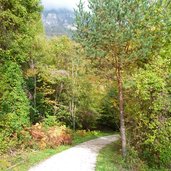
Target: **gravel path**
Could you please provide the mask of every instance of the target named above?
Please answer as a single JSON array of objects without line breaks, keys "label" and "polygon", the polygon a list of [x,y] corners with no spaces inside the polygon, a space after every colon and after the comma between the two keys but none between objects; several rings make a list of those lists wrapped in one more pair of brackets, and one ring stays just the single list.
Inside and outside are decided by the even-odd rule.
[{"label": "gravel path", "polygon": [[29,171],[93,171],[95,170],[96,158],[100,149],[101,149],[108,144],[109,144],[119,139],[119,136],[117,135],[110,135],[112,136],[107,136],[88,141],[83,143],[64,151],[53,156],[41,163],[36,166],[29,169]]}]

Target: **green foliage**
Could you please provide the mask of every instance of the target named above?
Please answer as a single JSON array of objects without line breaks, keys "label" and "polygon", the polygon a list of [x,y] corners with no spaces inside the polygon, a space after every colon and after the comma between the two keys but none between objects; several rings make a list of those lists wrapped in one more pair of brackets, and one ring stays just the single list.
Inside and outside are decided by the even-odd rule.
[{"label": "green foliage", "polygon": [[[134,0],[130,1],[114,0],[89,0],[89,11],[85,10],[81,2],[78,11],[76,11],[76,23],[77,31],[75,34],[75,38],[81,45],[64,36],[47,39],[44,36],[36,34],[42,32],[41,18],[40,16],[41,8],[39,0],[28,0],[24,1],[10,0],[8,1],[0,0],[0,6],[1,10],[0,17],[0,78],[0,152],[20,147],[24,148],[29,147],[45,148],[71,142],[70,132],[64,127],[60,127],[61,123],[71,128],[96,129],[98,124],[103,128],[107,126],[117,130],[119,119],[119,104],[117,98],[118,94],[117,86],[119,81],[123,82],[124,100],[127,134],[129,145],[126,163],[131,165],[126,168],[136,170],[143,169],[143,163],[140,158],[156,169],[164,167],[170,168],[171,152],[170,138],[171,130],[171,121],[170,117],[171,109],[171,59],[170,61],[171,50],[170,41],[171,9],[169,1],[164,1]],[[78,131],[76,135],[80,143],[80,137],[98,137],[100,132]],[[29,130],[30,120],[32,124],[41,123],[36,126],[32,126]],[[28,143],[32,137],[34,139],[33,144]],[[11,164],[0,162],[6,166]],[[121,160],[121,165],[125,161]],[[109,164],[112,166],[112,160]]]},{"label": "green foliage", "polygon": [[95,128],[97,124],[98,114],[99,116],[98,112],[99,108],[98,107],[98,97],[96,93],[97,89],[96,85],[93,84],[87,80],[83,80],[82,82],[80,79],[79,87],[80,85],[80,89],[78,89],[78,96],[76,116],[77,116],[77,127],[82,129],[86,129],[86,130],[90,129],[90,130]]},{"label": "green foliage", "polygon": [[43,124],[42,122],[43,126],[47,127],[51,127],[57,125],[59,125],[59,123],[57,123],[56,118],[56,116],[50,116],[48,115],[45,119],[44,117]]},{"label": "green foliage", "polygon": [[[148,61],[149,55],[159,52],[161,48],[168,40],[168,39],[165,33],[168,32],[168,27],[170,20],[167,14],[169,11],[169,7],[165,8],[167,3],[165,2],[161,3],[158,1],[154,1],[150,3],[148,0],[142,0],[138,1],[134,0],[130,1],[123,1],[119,0],[109,1],[89,0],[89,11],[84,10],[84,5],[80,2],[79,8],[76,12],[76,21],[77,31],[75,37],[87,50],[88,54],[92,56],[93,55],[100,57],[106,55],[117,56],[124,63],[129,60],[138,59],[142,62]],[[159,36],[161,37],[161,41],[157,41]],[[160,11],[160,15],[156,15],[159,13]]]},{"label": "green foliage", "polygon": [[125,168],[127,168],[129,170],[133,170],[144,171],[148,171],[148,166],[146,166],[142,160],[140,158],[138,154],[138,151],[135,150],[134,147],[128,147],[128,154],[126,158],[125,159]]},{"label": "green foliage", "polygon": [[[29,125],[29,102],[27,98],[26,94],[23,89],[24,87],[24,83],[23,78],[20,67],[15,63],[13,62],[5,62],[7,63],[2,66],[1,67],[1,75],[3,72],[3,75],[0,82],[1,88],[0,92],[1,96],[0,101],[1,106],[0,111],[0,126],[1,134],[0,132],[1,139],[6,145],[13,146],[13,144],[8,143],[11,142],[16,141],[21,138],[20,137],[20,131],[25,127]],[[10,137],[14,137],[10,140],[9,142]],[[3,150],[5,150],[5,146]]]},{"label": "green foliage", "polygon": [[39,37],[36,38],[34,46],[34,51],[31,52],[34,60],[30,60],[28,68],[25,71],[28,90],[31,97],[32,110],[31,115],[31,121],[34,123],[39,122],[49,115],[56,116],[56,120],[73,128],[75,127],[80,128],[90,129],[95,127],[98,113],[98,104],[100,100],[99,96],[102,96],[97,91],[97,85],[91,80],[95,79],[89,74],[89,66],[90,62],[85,58],[82,48],[77,44],[65,36],[60,37],[55,37],[48,41],[43,38]]},{"label": "green foliage", "polygon": [[70,111],[69,111],[67,106],[65,107],[61,107],[63,106],[59,107],[58,112],[57,111],[56,117],[58,121],[59,122],[60,122],[70,127],[71,129],[72,127],[72,117]]},{"label": "green foliage", "polygon": [[114,143],[109,145],[108,145],[101,150],[100,150],[99,154],[97,158],[96,169],[96,171],[102,171],[106,170],[111,171],[124,171],[124,166],[123,168],[122,163],[123,163],[121,155],[118,154],[118,149],[119,151],[120,147],[118,144]]},{"label": "green foliage", "polygon": [[0,32],[0,74],[1,78],[0,83],[0,133],[1,148],[0,151],[5,151],[13,148],[17,145],[21,145],[25,141],[27,142],[29,138],[25,133],[24,137],[21,132],[26,127],[30,124],[29,114],[30,110],[30,106],[29,101],[25,92],[25,88],[23,76],[22,69],[19,64],[23,63],[27,61],[29,57],[29,51],[35,34],[41,30],[40,21],[40,13],[41,9],[39,0],[23,1],[12,0],[6,1],[0,0],[1,11],[0,16],[0,21],[1,25]]},{"label": "green foliage", "polygon": [[129,94],[132,94],[126,108],[127,112],[129,113],[128,118],[128,127],[131,131],[130,138],[131,138],[131,142],[142,157],[147,161],[149,165],[156,166],[160,166],[169,167],[170,159],[170,140],[171,142],[170,135],[170,102],[170,85],[168,84],[169,68],[169,64],[167,58],[165,59],[159,57],[152,60],[150,64],[146,64],[144,69],[139,69],[132,77],[133,83],[131,80],[130,83],[131,88]]},{"label": "green foliage", "polygon": [[[97,57],[99,57],[100,62],[105,62],[100,58],[102,57],[106,58],[112,64],[106,63],[102,66],[114,66],[116,73],[113,79],[118,85],[118,91],[121,95],[122,85],[118,83],[121,83],[123,78],[124,86],[125,112],[127,129],[127,133],[130,137],[129,141],[136,149],[141,157],[147,161],[152,165],[159,166],[168,166],[167,154],[163,156],[166,150],[167,142],[171,142],[169,135],[169,131],[164,125],[168,123],[170,119],[170,68],[170,51],[168,47],[170,47],[170,26],[171,22],[170,17],[170,3],[167,1],[131,0],[133,1],[109,0],[104,1],[98,0],[89,0],[89,10],[85,10],[83,3],[80,3],[76,12],[76,23],[77,31],[75,37],[78,42],[82,44],[85,48],[89,56],[94,57],[94,61],[97,61]],[[161,128],[165,133],[167,138],[161,142],[159,137]],[[121,125],[124,125],[124,118],[121,114],[121,119]],[[120,110],[120,114],[124,112]],[[121,131],[125,129],[121,127]],[[160,152],[156,150],[160,148]],[[120,100],[120,107],[122,104]],[[122,143],[124,139],[122,136]],[[122,131],[121,135],[124,135]],[[164,162],[161,158],[165,160]]]},{"label": "green foliage", "polygon": [[44,149],[49,147],[50,148],[54,148],[60,145],[65,144],[70,144],[72,143],[72,139],[71,132],[66,126],[58,126],[56,125],[51,127],[47,125],[43,124],[41,124],[37,123],[37,124],[32,126],[29,130],[30,135],[31,135],[33,141],[29,143],[31,144],[33,148]]},{"label": "green foliage", "polygon": [[117,130],[119,129],[119,114],[117,98],[118,97],[117,90],[116,91],[113,85],[111,89],[110,87],[105,97],[102,99],[101,104],[100,116],[98,120],[98,123],[100,127],[104,129],[104,128],[108,129]]},{"label": "green foliage", "polygon": [[93,131],[87,130],[89,131],[83,130],[77,130],[77,131],[73,133],[73,138],[74,136],[73,141],[73,145],[79,144],[86,141],[93,139],[98,138],[102,136],[106,136],[111,135],[114,133],[112,132],[105,132],[97,131]]},{"label": "green foliage", "polygon": [[73,144],[71,145],[62,145],[55,148],[48,148],[41,150],[36,149],[32,150],[32,149],[23,150],[19,150],[15,151],[15,154],[11,153],[2,155],[0,158],[0,170],[5,171],[9,169],[10,167],[14,167],[10,170],[22,171],[26,171],[31,167],[55,154],[59,153],[77,144],[99,137],[107,135],[111,135],[113,133],[107,133],[96,131],[95,133],[93,130],[92,134],[90,131],[84,136],[83,137],[76,134],[74,134]]},{"label": "green foliage", "polygon": [[0,21],[1,21],[0,36],[0,51],[1,61],[10,60],[11,60],[19,62],[24,62],[28,57],[27,50],[31,47],[31,43],[34,36],[38,29],[39,28],[37,22],[39,22],[40,18],[40,13],[41,9],[39,0],[23,1],[12,0],[6,1],[1,0],[0,2],[1,6]]},{"label": "green foliage", "polygon": [[162,168],[160,169],[158,168],[156,169],[149,167],[141,160],[140,159],[137,152],[134,148],[130,147],[128,149],[128,154],[125,160],[124,161],[121,155],[120,156],[120,151],[121,145],[120,147],[120,142],[116,142],[109,145],[108,145],[101,150],[97,158],[96,171],[102,171],[106,170],[113,171],[151,171],[169,171],[169,169]]}]

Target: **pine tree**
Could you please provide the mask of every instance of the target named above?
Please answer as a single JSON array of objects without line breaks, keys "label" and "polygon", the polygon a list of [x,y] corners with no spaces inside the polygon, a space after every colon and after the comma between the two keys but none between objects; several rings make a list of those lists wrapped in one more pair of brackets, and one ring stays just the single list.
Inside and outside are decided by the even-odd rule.
[{"label": "pine tree", "polygon": [[130,63],[139,63],[140,66],[148,62],[152,56],[157,54],[165,43],[168,38],[164,31],[167,29],[166,23],[168,20],[167,12],[168,10],[168,6],[167,1],[163,1],[135,0],[89,0],[89,10],[84,10],[84,6],[81,1],[76,12],[76,25],[77,31],[75,35],[76,40],[81,43],[86,50],[89,55],[96,58],[110,57],[115,70],[114,80],[117,80],[119,99],[120,121],[120,128],[122,144],[122,153],[125,158],[126,155],[126,137],[124,115],[124,111],[123,72],[125,67]]}]

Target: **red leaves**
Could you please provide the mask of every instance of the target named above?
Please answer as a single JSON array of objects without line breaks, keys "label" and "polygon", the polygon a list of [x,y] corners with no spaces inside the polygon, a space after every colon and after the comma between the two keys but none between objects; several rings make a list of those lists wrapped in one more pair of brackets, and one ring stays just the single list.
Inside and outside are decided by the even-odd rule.
[{"label": "red leaves", "polygon": [[72,143],[72,139],[71,135],[68,130],[67,128],[60,126],[56,126],[50,127],[47,129],[43,128],[42,125],[38,124],[32,126],[30,130],[29,129],[30,134],[35,142],[37,145],[38,143],[39,148],[43,149],[47,147],[53,147],[53,148],[60,145],[65,144],[70,144]]}]

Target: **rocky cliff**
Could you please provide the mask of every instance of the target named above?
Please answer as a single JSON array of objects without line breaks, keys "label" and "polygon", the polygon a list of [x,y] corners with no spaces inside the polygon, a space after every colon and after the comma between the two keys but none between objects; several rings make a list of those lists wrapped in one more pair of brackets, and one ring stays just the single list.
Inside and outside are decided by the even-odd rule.
[{"label": "rocky cliff", "polygon": [[55,36],[66,35],[71,36],[72,32],[72,30],[75,30],[74,25],[74,12],[70,10],[66,9],[62,9],[46,10],[46,8],[43,12],[42,17],[43,22],[46,34],[49,37]]}]

